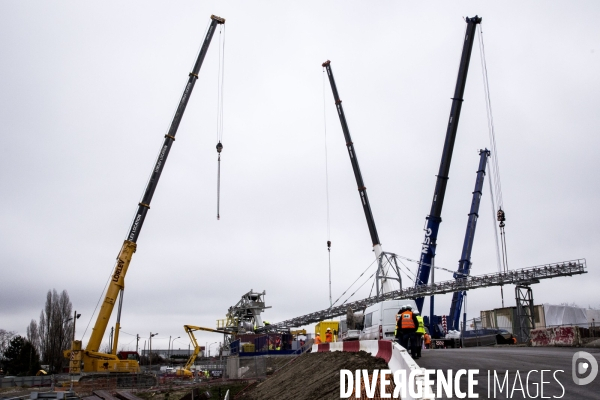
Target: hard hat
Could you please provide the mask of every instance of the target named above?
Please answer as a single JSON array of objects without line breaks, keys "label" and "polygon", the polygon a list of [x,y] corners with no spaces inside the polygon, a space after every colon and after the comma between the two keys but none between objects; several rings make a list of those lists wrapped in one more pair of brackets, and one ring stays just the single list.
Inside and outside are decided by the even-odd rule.
[{"label": "hard hat", "polygon": [[321,334],[318,332],[315,334],[318,336]]},{"label": "hard hat", "polygon": [[412,310],[412,306],[411,305],[407,305],[405,306],[407,310]]},{"label": "hard hat", "polygon": [[327,331],[331,331],[331,328],[327,328]]},{"label": "hard hat", "polygon": [[420,314],[418,310],[416,310],[412,312],[414,313],[413,314],[417,315],[421,315]]},{"label": "hard hat", "polygon": [[404,306],[403,304],[400,309],[400,311],[404,311],[406,308],[405,304]]}]

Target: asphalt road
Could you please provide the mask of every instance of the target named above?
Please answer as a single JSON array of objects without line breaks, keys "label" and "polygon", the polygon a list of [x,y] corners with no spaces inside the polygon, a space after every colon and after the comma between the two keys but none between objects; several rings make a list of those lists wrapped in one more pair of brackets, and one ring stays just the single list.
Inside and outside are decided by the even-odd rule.
[{"label": "asphalt road", "polygon": [[[574,354],[579,351],[590,353],[600,365],[600,349],[582,348],[494,346],[458,349],[441,349],[423,350],[421,359],[416,360],[420,367],[429,369],[442,370],[447,378],[447,370],[453,370],[453,378],[459,369],[478,369],[479,373],[474,376],[478,382],[473,391],[482,399],[521,399],[540,398],[585,399],[600,399],[600,374],[588,385],[578,385],[574,383],[572,375],[572,364]],[[460,387],[462,392],[467,392],[467,376],[460,376]],[[585,378],[590,375],[591,367],[578,378]],[[460,398],[446,396],[443,392],[441,396],[435,398]],[[437,374],[431,377],[437,380]]]}]

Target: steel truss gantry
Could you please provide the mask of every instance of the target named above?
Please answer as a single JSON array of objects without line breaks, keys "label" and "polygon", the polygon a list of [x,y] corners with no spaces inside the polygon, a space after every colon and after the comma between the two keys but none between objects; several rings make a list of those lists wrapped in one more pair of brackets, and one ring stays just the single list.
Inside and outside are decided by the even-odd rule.
[{"label": "steel truss gantry", "polygon": [[346,315],[349,306],[352,310],[359,310],[384,300],[403,299],[411,299],[415,298],[495,286],[514,284],[520,286],[528,286],[541,280],[587,273],[586,259],[573,260],[498,273],[488,274],[477,276],[470,276],[463,280],[450,280],[436,283],[432,285],[425,285],[407,288],[360,300],[287,320],[271,325],[271,327],[279,329],[303,326],[337,316]]}]

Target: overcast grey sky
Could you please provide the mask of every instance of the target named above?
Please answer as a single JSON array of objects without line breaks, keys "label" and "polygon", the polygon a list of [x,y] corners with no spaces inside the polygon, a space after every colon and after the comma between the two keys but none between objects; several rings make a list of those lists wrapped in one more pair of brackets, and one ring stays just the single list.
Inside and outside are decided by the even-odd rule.
[{"label": "overcast grey sky", "polygon": [[[331,60],[384,251],[416,259],[419,255],[425,220],[430,208],[455,82],[466,16],[481,15],[501,172],[510,268],[520,268],[586,257],[588,275],[544,281],[533,288],[536,303],[571,303],[598,308],[600,218],[597,214],[600,82],[600,5],[593,1],[483,3],[479,2],[329,1],[280,2],[258,1],[0,2],[0,119],[3,145],[0,172],[0,328],[24,332],[31,318],[38,320],[48,289],[68,290],[75,309],[82,314],[76,329],[80,338],[94,311],[132,218],[212,14],[226,18],[224,117],[220,221],[216,220],[216,156],[218,37],[213,40],[141,233],[127,277],[123,309],[121,345],[134,347],[133,335],[160,332],[152,347],[167,347],[168,336],[183,336],[174,346],[187,347],[183,324],[213,327],[247,290],[265,291],[269,309],[263,317],[273,323],[329,306],[325,166],[325,142],[328,150],[332,287],[335,300],[375,258],[328,82],[324,82],[322,61]],[[438,239],[436,265],[453,270],[458,266],[480,149],[489,146],[479,47],[475,42]],[[486,183],[472,258],[474,275],[497,271],[490,194]],[[501,305],[499,287],[469,292],[467,306],[469,318]],[[448,314],[451,295],[436,297],[436,314]],[[514,305],[514,286],[504,288],[506,305]],[[352,299],[366,298],[372,285],[369,281]],[[218,341],[220,336],[201,333],[199,343]],[[451,279],[451,273],[437,272],[436,280]]]}]

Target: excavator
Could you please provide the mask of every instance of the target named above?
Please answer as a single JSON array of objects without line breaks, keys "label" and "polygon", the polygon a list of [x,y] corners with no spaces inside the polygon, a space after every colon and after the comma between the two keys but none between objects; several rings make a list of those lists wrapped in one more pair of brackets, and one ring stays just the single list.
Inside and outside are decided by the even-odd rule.
[{"label": "excavator", "polygon": [[184,329],[190,338],[191,341],[194,346],[194,351],[183,368],[176,371],[176,375],[181,377],[192,378],[193,374],[190,367],[194,364],[196,358],[199,353],[201,348],[198,344],[193,332],[198,330],[216,333],[221,333],[225,335],[231,334],[228,332],[216,330],[209,328],[195,326],[189,325],[184,325]]},{"label": "excavator", "polygon": [[[139,356],[131,352],[122,352],[117,355],[117,348],[120,324],[121,311],[125,286],[124,281],[133,254],[136,250],[138,238],[152,199],[182,118],[213,36],[218,24],[225,24],[225,19],[212,15],[210,24],[200,51],[184,90],[168,132],[164,137],[164,141],[153,169],[142,200],[139,204],[130,229],[119,253],[113,273],[89,340],[84,350],[81,341],[77,340],[72,341],[71,349],[64,351],[64,357],[70,360],[70,374],[77,374],[84,373],[79,380],[80,383],[108,376],[117,376],[117,386],[152,386],[157,382],[153,375],[140,375]],[[110,353],[100,352],[100,346],[114,308],[118,302],[118,310],[113,345]]]}]

